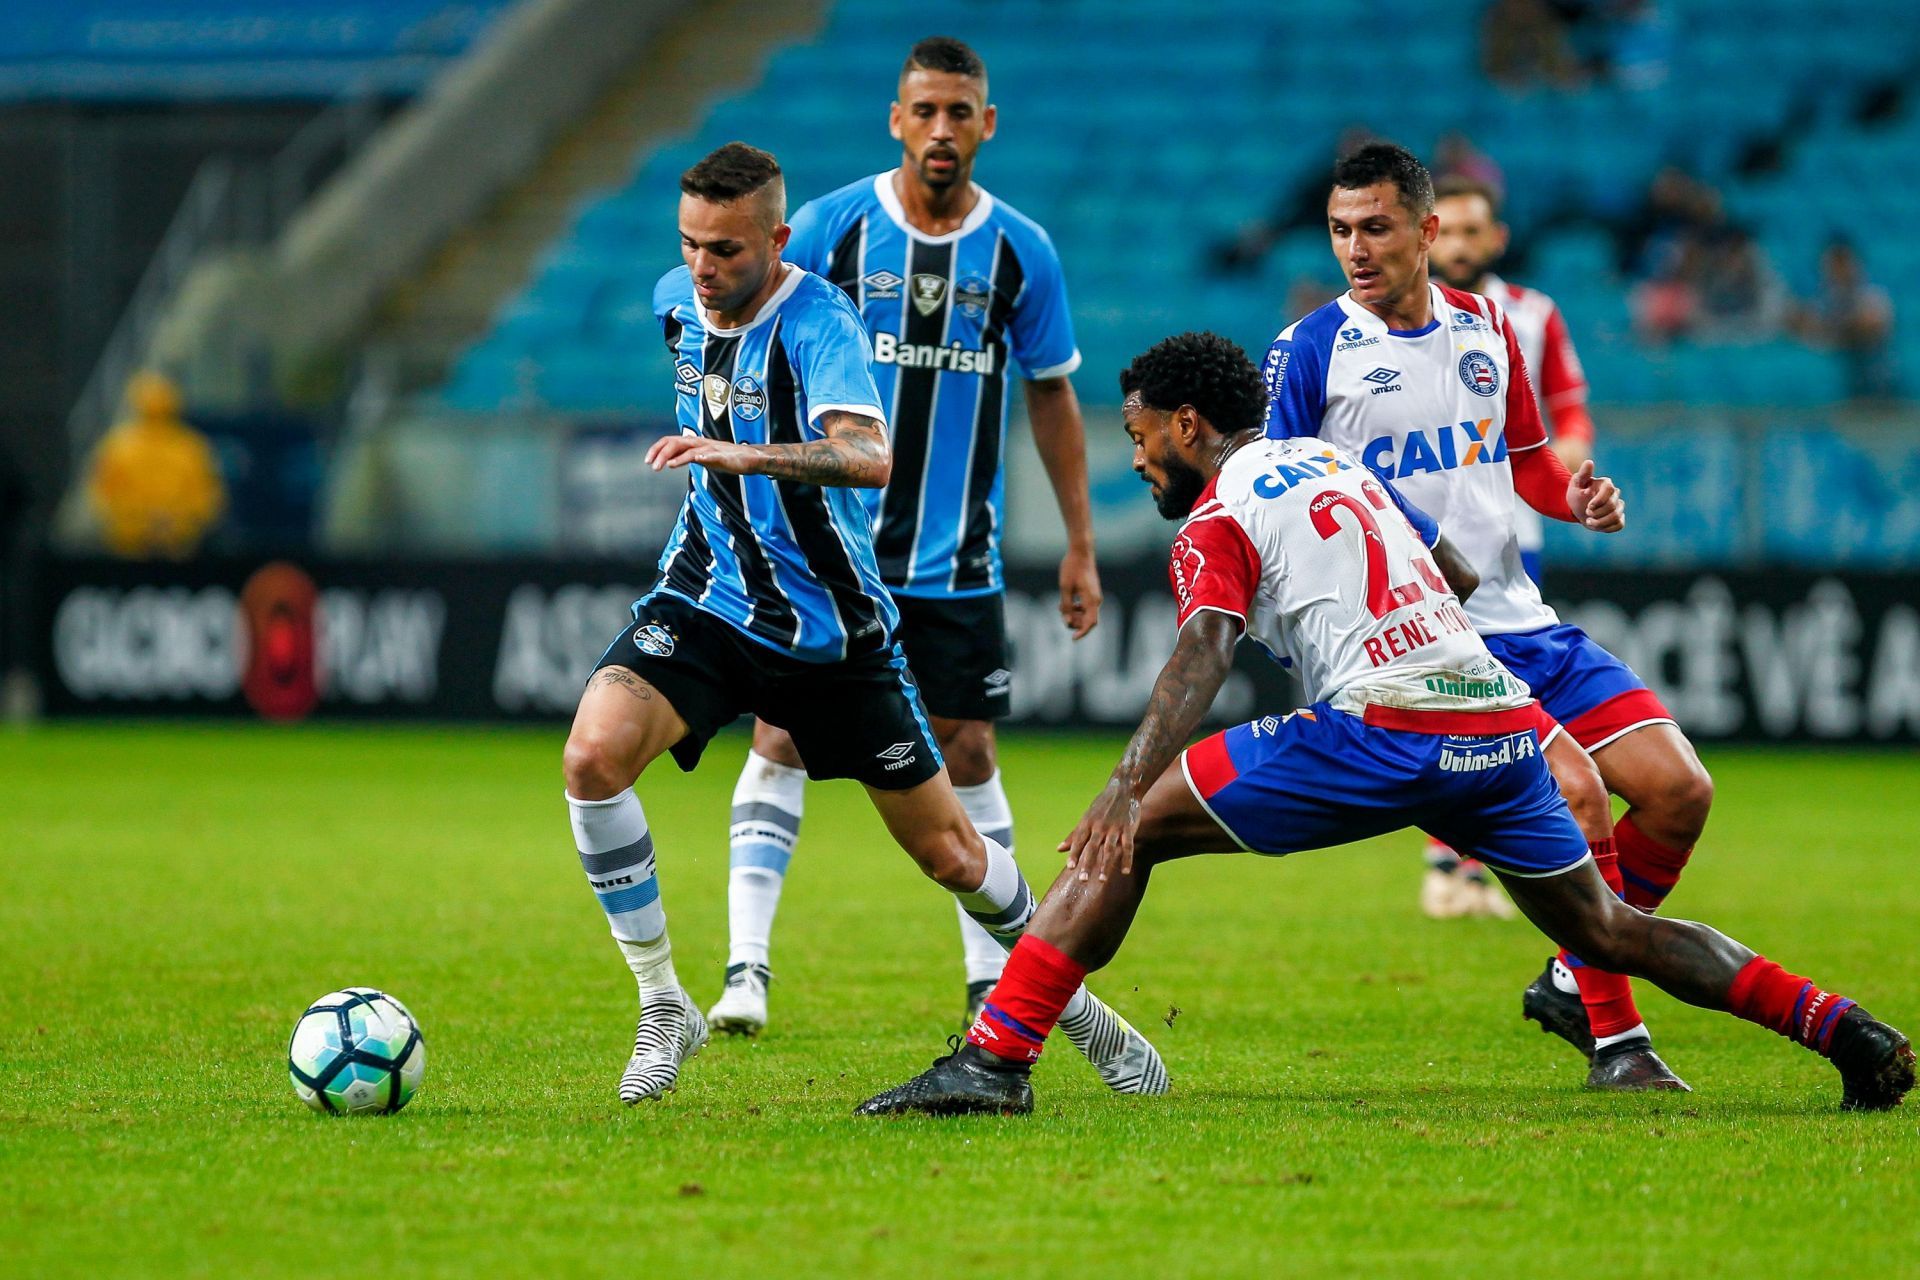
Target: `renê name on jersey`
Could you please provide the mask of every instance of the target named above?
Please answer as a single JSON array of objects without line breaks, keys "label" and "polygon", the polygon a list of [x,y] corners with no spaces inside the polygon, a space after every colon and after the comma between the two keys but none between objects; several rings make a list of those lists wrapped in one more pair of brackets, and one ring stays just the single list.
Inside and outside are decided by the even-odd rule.
[{"label": "ren\u00ea name on jersey", "polygon": [[1473,628],[1463,610],[1451,601],[1443,601],[1430,613],[1422,610],[1409,619],[1392,623],[1373,636],[1363,640],[1363,647],[1371,665],[1377,668],[1439,641],[1441,635],[1470,633]]},{"label": "ren\u00ea name on jersey", "polygon": [[901,342],[895,334],[881,332],[874,335],[874,358],[877,362],[893,364],[902,368],[926,369],[991,376],[998,372],[998,347],[968,348],[956,341],[946,345]]}]

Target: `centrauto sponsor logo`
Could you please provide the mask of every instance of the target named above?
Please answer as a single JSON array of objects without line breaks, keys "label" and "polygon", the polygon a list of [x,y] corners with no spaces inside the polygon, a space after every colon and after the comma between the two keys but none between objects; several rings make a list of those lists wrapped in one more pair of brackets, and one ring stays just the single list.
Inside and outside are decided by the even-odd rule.
[{"label": "centrauto sponsor logo", "polygon": [[54,674],[74,700],[102,707],[150,704],[226,703],[238,695],[257,713],[270,719],[297,720],[324,703],[376,706],[428,703],[436,692],[447,603],[436,588],[319,587],[302,567],[284,561],[267,564],[248,576],[238,593],[228,586],[80,584],[68,591],[55,610],[51,634]]},{"label": "centrauto sponsor logo", "polygon": [[895,334],[883,332],[874,336],[874,358],[877,362],[897,365],[902,368],[929,369],[991,376],[999,371],[998,347],[968,348],[957,341],[946,345],[901,342]]}]

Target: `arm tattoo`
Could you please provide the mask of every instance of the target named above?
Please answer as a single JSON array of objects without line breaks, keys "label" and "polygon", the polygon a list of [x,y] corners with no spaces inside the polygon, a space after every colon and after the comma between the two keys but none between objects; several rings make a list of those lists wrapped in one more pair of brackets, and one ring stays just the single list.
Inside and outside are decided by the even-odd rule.
[{"label": "arm tattoo", "polygon": [[801,443],[760,446],[763,459],[761,473],[776,478],[829,487],[875,488],[884,486],[890,474],[890,452],[881,422],[867,416],[834,411],[824,416],[821,425],[826,438]]},{"label": "arm tattoo", "polygon": [[606,687],[620,686],[634,698],[644,701],[651,701],[655,693],[651,686],[627,669],[616,667],[602,668],[596,678],[598,683]]},{"label": "arm tattoo", "polygon": [[1113,775],[1136,794],[1144,792],[1173,762],[1211,706],[1228,673],[1239,632],[1238,620],[1210,609],[1195,615],[1182,630],[1175,649],[1156,681],[1147,710]]}]

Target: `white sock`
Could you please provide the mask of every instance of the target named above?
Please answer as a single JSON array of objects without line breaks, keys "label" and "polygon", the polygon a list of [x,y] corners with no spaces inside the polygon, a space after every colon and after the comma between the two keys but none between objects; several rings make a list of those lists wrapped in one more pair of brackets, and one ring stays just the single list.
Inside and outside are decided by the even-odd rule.
[{"label": "white sock", "polygon": [[[996,841],[1012,855],[1015,847],[1012,814],[1002,785],[1000,772],[996,770],[987,782],[971,786],[955,787],[956,792],[970,820],[982,836]],[[982,981],[997,981],[1004,967],[1007,949],[956,901],[956,908],[963,945],[965,976],[969,985]]]},{"label": "white sock", "polygon": [[631,789],[609,800],[586,801],[567,795],[576,847],[589,883],[606,914],[610,928],[642,987],[643,1003],[646,991],[658,989],[660,984],[677,988],[666,938],[666,921],[655,871],[654,845],[640,802]]},{"label": "white sock", "polygon": [[1596,1037],[1595,1042],[1596,1051],[1624,1041],[1635,1039],[1647,1039],[1650,1043],[1650,1033],[1643,1022],[1628,1030],[1612,1035],[1601,1037]]},{"label": "white sock", "polygon": [[804,808],[805,770],[782,765],[751,751],[733,794],[730,832],[729,923],[730,941],[728,963],[768,964],[771,930],[789,862],[796,844]]},{"label": "white sock", "polygon": [[1006,949],[1011,949],[1036,909],[1036,903],[1028,885],[1009,851],[995,839],[982,835],[987,864],[982,883],[971,892],[956,892],[954,896],[961,907]]}]

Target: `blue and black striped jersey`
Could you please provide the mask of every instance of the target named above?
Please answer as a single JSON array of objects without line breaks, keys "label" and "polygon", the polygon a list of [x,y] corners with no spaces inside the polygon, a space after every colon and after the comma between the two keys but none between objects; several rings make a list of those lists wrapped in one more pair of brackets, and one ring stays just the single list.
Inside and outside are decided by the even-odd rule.
[{"label": "blue and black striped jersey", "polygon": [[[660,563],[656,588],[681,596],[769,647],[806,661],[832,661],[883,649],[889,644],[898,618],[875,564],[870,509],[861,490],[725,473],[689,466],[689,492]],[[751,322],[734,329],[714,328],[696,298],[685,266],[664,275],[655,290],[654,307],[675,364],[676,417],[682,433],[753,444],[795,443],[824,438],[817,422],[832,409],[886,420],[869,365],[869,340],[846,296],[817,276],[788,265],[787,278]]]},{"label": "blue and black striped jersey", "polygon": [[985,192],[958,230],[932,237],[910,227],[887,172],[870,177],[810,202],[795,214],[786,259],[824,276],[851,297],[872,337],[875,380],[888,412],[894,455],[893,479],[877,500],[875,547],[882,578],[895,594],[937,598],[987,594],[1004,590],[1001,551],[1004,502],[1003,458],[1009,365],[1017,363],[1028,380],[1065,376],[1079,365],[1059,258],[1041,227]]}]

